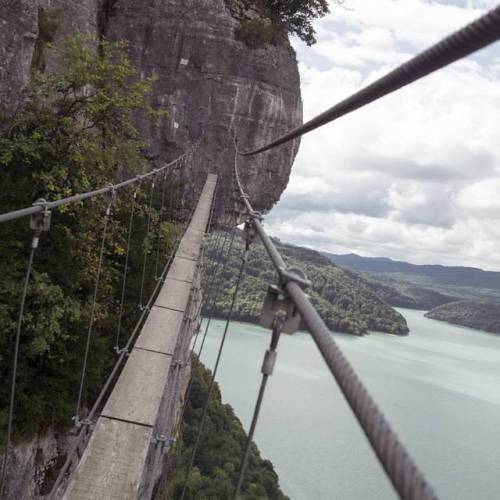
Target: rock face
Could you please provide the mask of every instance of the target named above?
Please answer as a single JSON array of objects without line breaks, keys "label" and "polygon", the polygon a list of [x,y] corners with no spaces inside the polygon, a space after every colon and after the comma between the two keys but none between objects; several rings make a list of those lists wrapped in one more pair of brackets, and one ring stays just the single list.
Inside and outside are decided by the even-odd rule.
[{"label": "rock face", "polygon": [[[202,141],[197,153],[196,171],[183,171],[188,192],[203,185],[207,172],[219,173],[221,181],[218,196],[225,196],[225,205],[233,204],[233,169],[235,154],[231,129],[236,132],[239,150],[251,149],[300,124],[302,119],[299,75],[294,51],[289,44],[252,49],[234,37],[239,24],[222,0],[0,0],[0,104],[15,108],[28,81],[33,67],[51,69],[53,62],[44,46],[47,41],[57,45],[67,34],[84,33],[113,40],[128,40],[131,59],[143,75],[157,74],[159,78],[153,98],[153,105],[164,106],[171,114],[158,127],[152,127],[150,122],[137,118],[141,135],[150,142],[150,153],[154,163],[159,164],[177,157],[197,140]],[[238,159],[241,177],[254,206],[258,210],[269,210],[278,200],[287,183],[298,146],[295,142],[255,157]],[[50,432],[16,448],[13,463],[9,467],[9,477],[17,478],[8,487],[20,499],[40,498],[45,473],[61,456],[61,439]]]},{"label": "rock face", "polygon": [[[68,436],[51,428],[42,435],[19,444],[15,447],[10,455],[9,461],[6,492],[8,492],[7,499],[28,500],[42,498],[49,493],[56,476],[69,447]],[[3,457],[0,456],[0,468],[3,464]]]},{"label": "rock face", "polygon": [[[196,140],[201,139],[196,172],[184,172],[184,178],[198,186],[206,177],[201,173],[214,172],[220,173],[225,196],[231,196],[234,150],[230,129],[235,129],[240,150],[253,148],[300,124],[302,119],[299,76],[294,52],[289,44],[252,49],[236,39],[234,33],[239,23],[221,0],[80,0],[0,0],[3,7],[0,11],[0,99],[13,105],[19,97],[20,90],[28,80],[32,64],[52,66],[41,52],[42,38],[56,43],[69,33],[81,32],[116,40],[128,40],[131,59],[143,75],[157,74],[159,78],[153,98],[155,105],[165,107],[171,114],[159,127],[152,127],[148,121],[137,119],[141,135],[150,142],[152,159],[160,163],[174,158]],[[269,210],[287,185],[290,170],[299,145],[291,143],[274,151],[249,158],[239,158],[242,179],[256,209]]]}]

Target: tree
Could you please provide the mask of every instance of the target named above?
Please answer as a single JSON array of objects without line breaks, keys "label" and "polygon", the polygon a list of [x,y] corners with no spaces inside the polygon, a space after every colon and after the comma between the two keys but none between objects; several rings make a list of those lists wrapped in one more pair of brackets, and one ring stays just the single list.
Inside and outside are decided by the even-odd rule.
[{"label": "tree", "polygon": [[296,35],[302,40],[310,46],[316,42],[314,29],[311,22],[316,19],[324,16],[330,12],[329,7],[328,0],[265,0],[264,4],[271,20],[276,26],[281,26],[288,32]]}]

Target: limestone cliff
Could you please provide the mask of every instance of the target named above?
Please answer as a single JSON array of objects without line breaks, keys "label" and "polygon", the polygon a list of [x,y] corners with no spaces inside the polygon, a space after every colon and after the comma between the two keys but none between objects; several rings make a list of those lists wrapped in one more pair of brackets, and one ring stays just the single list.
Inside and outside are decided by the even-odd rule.
[{"label": "limestone cliff", "polygon": [[[234,37],[240,22],[231,14],[223,0],[93,0],[0,0],[0,99],[12,105],[19,98],[20,90],[28,82],[31,66],[51,68],[43,51],[43,43],[49,41],[56,43],[70,33],[81,32],[114,40],[128,40],[131,59],[144,76],[155,72],[159,77],[153,104],[167,108],[171,116],[159,127],[154,128],[144,119],[139,124],[140,133],[151,143],[150,157],[156,162],[173,159],[198,137],[202,141],[197,164],[202,172],[185,172],[185,178],[201,183],[205,177],[199,174],[210,171],[220,173],[226,181],[223,185],[227,195],[231,187],[230,179],[234,156],[229,127],[236,129],[241,149],[259,145],[301,122],[302,114],[299,76],[294,51],[287,42],[281,45],[252,49]],[[286,186],[298,143],[283,146],[274,151],[241,161],[241,173],[256,208],[263,210],[270,209]]]}]

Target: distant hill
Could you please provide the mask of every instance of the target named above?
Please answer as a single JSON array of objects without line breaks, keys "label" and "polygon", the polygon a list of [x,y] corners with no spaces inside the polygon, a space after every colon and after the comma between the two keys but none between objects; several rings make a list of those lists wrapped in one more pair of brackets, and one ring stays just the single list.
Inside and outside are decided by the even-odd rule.
[{"label": "distant hill", "polygon": [[426,317],[459,325],[481,330],[488,332],[500,334],[500,305],[493,303],[482,303],[471,301],[456,301],[433,309],[425,314]]},{"label": "distant hill", "polygon": [[[408,328],[404,317],[388,305],[366,286],[359,276],[344,271],[318,252],[304,248],[288,245],[275,241],[279,250],[288,265],[301,267],[313,284],[313,288],[307,291],[313,303],[329,328],[335,331],[364,336],[369,331],[378,331],[401,335],[408,334]],[[251,248],[244,278],[241,283],[238,299],[233,317],[236,320],[258,323],[265,294],[269,284],[277,284],[277,276],[261,243],[257,240]],[[215,317],[224,317],[229,305],[236,276],[240,265],[243,248],[243,241],[239,233],[235,240],[236,251],[224,266],[224,278],[229,284],[224,290],[216,304]],[[220,262],[222,258],[221,252],[215,253],[214,248],[208,248],[209,256]]]},{"label": "distant hill", "polygon": [[385,258],[362,257],[355,254],[340,255],[322,252],[334,263],[342,267],[359,273],[376,293],[393,306],[410,307],[428,309],[447,303],[463,299],[492,302],[500,302],[500,272],[484,271],[478,268],[454,266],[432,265],[417,265]]},{"label": "distant hill", "polygon": [[354,254],[349,254],[339,255],[323,252],[323,254],[329,258],[335,263],[340,266],[359,271],[379,273],[400,273],[420,276],[428,278],[437,284],[485,288],[489,288],[500,291],[500,272],[486,271],[477,268],[469,267],[434,265],[417,265],[402,261],[397,261],[387,258],[373,257],[364,257]]}]

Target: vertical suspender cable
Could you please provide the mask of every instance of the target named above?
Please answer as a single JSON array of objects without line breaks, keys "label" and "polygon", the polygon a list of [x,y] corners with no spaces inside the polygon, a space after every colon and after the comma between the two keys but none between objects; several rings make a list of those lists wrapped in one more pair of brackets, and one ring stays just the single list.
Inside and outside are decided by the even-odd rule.
[{"label": "vertical suspender cable", "polygon": [[99,284],[107,235],[108,223],[115,194],[112,190],[108,203],[105,214],[102,237],[97,271],[96,274],[94,290],[92,303],[84,357],[81,375],[80,384],[76,408],[75,418],[75,424],[78,428],[81,422],[79,418],[87,366],[93,328],[95,318],[95,314]]},{"label": "vertical suspender cable", "polygon": [[161,206],[158,219],[157,234],[157,248],[155,266],[155,274],[154,272],[155,279],[158,279],[158,273],[160,253],[161,233],[164,214],[165,208],[165,202],[166,180],[167,176],[165,172],[163,176],[161,195]]},{"label": "vertical suspender cable", "polygon": [[248,255],[248,250],[245,250],[242,259],[235,285],[229,310],[226,318],[226,322],[222,338],[220,344],[209,387],[206,401],[204,407],[197,435],[190,462],[186,472],[184,484],[181,496],[181,500],[183,500],[187,490],[187,486],[191,471],[194,464],[204,425],[210,400],[212,395],[216,376],[227,334],[229,325],[232,317],[233,311],[237,297],[239,288],[242,278]]},{"label": "vertical suspender cable", "polygon": [[279,340],[282,323],[275,317],[269,351],[266,351],[262,368],[262,380],[255,406],[252,420],[249,432],[247,437],[238,475],[237,484],[233,496],[233,500],[237,500],[241,490],[247,465],[254,434],[259,416],[262,403],[268,379],[273,371],[276,358],[276,350]]},{"label": "vertical suspender cable", "polygon": [[155,184],[154,176],[151,185],[149,206],[147,218],[147,228],[146,233],[143,244],[143,262],[141,283],[140,292],[139,305],[141,310],[143,307],[143,300],[145,279],[147,264],[147,246],[150,230],[151,216],[153,199]]},{"label": "vertical suspender cable", "polygon": [[198,357],[201,357],[207,334],[214,312],[215,312],[216,302],[220,292],[223,280],[222,271],[225,262],[231,253],[233,246],[236,230],[234,227],[231,237],[230,241],[229,246],[226,253],[226,258],[222,260],[219,266],[219,279],[215,288],[215,292],[212,297],[212,300],[209,312],[208,317],[199,351],[198,353]]},{"label": "vertical suspender cable", "polygon": [[117,332],[115,350],[118,354],[120,351],[120,339],[122,320],[124,308],[124,303],[125,297],[129,263],[130,251],[131,238],[132,234],[134,217],[136,202],[138,192],[138,188],[136,188],[133,193],[132,204],[130,214],[128,229],[126,249],[126,254],[124,266],[122,286],[121,297],[119,312],[117,322]]},{"label": "vertical suspender cable", "polygon": [[6,480],[8,458],[11,444],[11,439],[13,418],[15,401],[16,385],[17,372],[19,352],[21,333],[27,294],[32,270],[34,255],[38,246],[39,238],[36,234],[32,240],[29,258],[22,293],[18,318],[17,322],[13,361],[11,386],[8,418],[7,437],[5,455],[2,470],[2,474],[0,482],[0,498],[2,498]]},{"label": "vertical suspender cable", "polygon": [[[192,389],[193,377],[191,377],[187,388],[177,427],[175,433],[177,435],[182,424],[185,411],[190,395]],[[190,359],[192,359],[196,346],[196,342],[199,336],[200,328],[201,325],[199,325],[196,334],[195,341],[192,346],[190,353]],[[214,276],[213,282],[217,279],[218,275],[215,275],[216,271],[219,274],[224,266],[222,265],[219,267],[214,267]],[[210,302],[212,298],[209,293],[214,289],[211,286],[207,296],[207,302]],[[214,301],[217,299],[220,288],[221,287],[217,287],[213,300]],[[230,248],[225,258],[223,256],[223,261],[225,261],[230,251]],[[224,252],[223,246],[224,248],[225,240],[222,246],[222,252]],[[205,335],[206,337],[207,330],[205,330]],[[227,232],[225,238],[227,241]],[[198,353],[198,358],[200,355]]]}]

